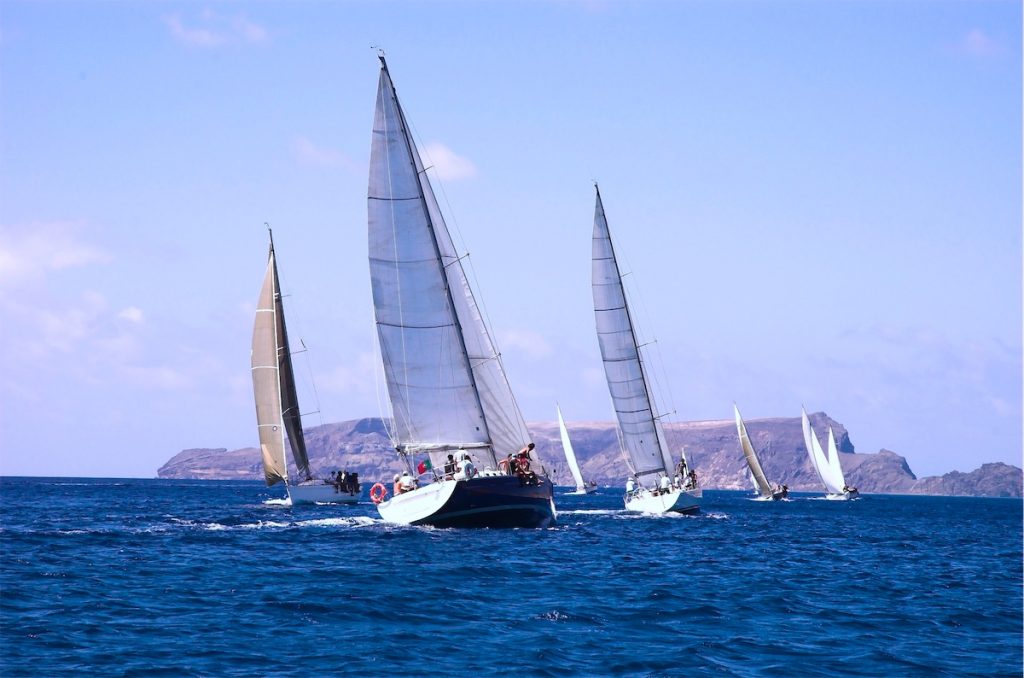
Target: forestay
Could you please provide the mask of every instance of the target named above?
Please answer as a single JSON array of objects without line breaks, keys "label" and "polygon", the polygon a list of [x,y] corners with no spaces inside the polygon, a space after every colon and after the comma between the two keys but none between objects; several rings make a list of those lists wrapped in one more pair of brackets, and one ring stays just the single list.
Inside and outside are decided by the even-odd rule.
[{"label": "forestay", "polygon": [[735,418],[738,434],[743,452],[750,469],[751,476],[754,482],[756,488],[763,497],[771,497],[773,493],[772,488],[759,462],[751,442],[744,423],[739,412],[738,407],[734,405]]},{"label": "forestay", "polygon": [[528,441],[526,427],[507,382],[502,365],[472,293],[463,265],[454,247],[400,105],[383,56],[374,121],[369,174],[368,211],[370,268],[376,323],[393,418],[395,443],[403,450],[482,447],[492,464]]},{"label": "forestay", "polygon": [[641,476],[662,471],[670,473],[672,463],[654,407],[644,363],[641,356],[600,194],[597,189],[592,248],[592,284],[598,339],[608,384],[623,442],[635,473]]},{"label": "forestay", "polygon": [[258,300],[253,332],[251,360],[254,392],[257,414],[257,422],[266,481],[269,486],[287,480],[284,434],[287,433],[293,456],[300,474],[308,479],[310,475],[308,458],[303,433],[282,301],[273,245],[271,240],[267,269]]}]

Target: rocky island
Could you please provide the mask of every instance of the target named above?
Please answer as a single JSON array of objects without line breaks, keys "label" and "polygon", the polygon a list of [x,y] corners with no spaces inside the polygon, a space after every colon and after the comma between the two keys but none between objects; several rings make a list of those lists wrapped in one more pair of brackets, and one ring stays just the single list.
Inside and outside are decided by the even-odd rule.
[{"label": "rocky island", "polygon": [[[941,476],[917,478],[903,457],[886,449],[870,454],[856,453],[846,428],[821,412],[809,416],[818,434],[833,426],[847,482],[865,493],[919,494],[1006,497],[1021,497],[1024,478],[1021,469],[1004,463],[990,463],[968,473],[956,471]],[[314,427],[305,432],[312,469],[324,474],[336,469],[355,471],[368,481],[389,478],[399,467],[382,419],[366,418]],[[734,422],[730,420],[670,423],[665,431],[676,457],[679,445],[685,446],[692,467],[698,471],[701,485],[708,489],[750,489],[746,464],[739,446]],[[787,484],[792,491],[822,491],[804,446],[799,418],[747,419],[747,429],[767,476],[774,482]],[[187,449],[176,455],[158,470],[158,477],[184,479],[263,479],[259,450],[249,446],[241,449],[211,448]],[[622,486],[628,471],[619,449],[615,425],[610,422],[574,422],[567,425],[584,477],[601,485]],[[563,455],[556,422],[535,422],[528,424],[540,458],[557,485],[573,484]]]}]

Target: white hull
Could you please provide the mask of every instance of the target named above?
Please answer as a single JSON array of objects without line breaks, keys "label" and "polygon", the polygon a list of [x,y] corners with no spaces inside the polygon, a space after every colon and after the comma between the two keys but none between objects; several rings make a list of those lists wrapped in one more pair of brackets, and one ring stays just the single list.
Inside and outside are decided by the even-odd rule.
[{"label": "white hull", "polygon": [[848,492],[833,494],[828,494],[824,497],[828,500],[835,501],[842,501],[856,499],[860,496],[858,491],[854,490],[853,492]]},{"label": "white hull", "polygon": [[360,497],[360,493],[350,494],[346,491],[337,489],[331,484],[317,483],[315,484],[292,485],[286,486],[289,496],[293,505],[307,503],[317,503],[352,504],[357,503]]},{"label": "white hull", "polygon": [[656,514],[670,512],[691,513],[699,511],[699,505],[702,494],[701,488],[686,490],[672,488],[668,493],[656,495],[645,489],[634,493],[625,497],[625,510],[645,513]]},{"label": "white hull", "polygon": [[589,494],[595,492],[597,488],[596,486],[587,486],[583,488],[578,488],[573,491],[565,493],[565,496],[581,496]]}]

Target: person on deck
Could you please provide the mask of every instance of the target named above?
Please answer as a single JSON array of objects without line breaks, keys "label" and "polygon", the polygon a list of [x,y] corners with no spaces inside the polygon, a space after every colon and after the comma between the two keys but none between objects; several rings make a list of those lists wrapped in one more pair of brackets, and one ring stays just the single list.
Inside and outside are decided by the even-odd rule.
[{"label": "person on deck", "polygon": [[395,474],[394,478],[393,489],[393,495],[397,496],[403,492],[401,484],[401,477],[399,474]]},{"label": "person on deck", "polygon": [[662,494],[668,494],[670,491],[670,482],[669,478],[667,474],[662,474],[660,480],[660,487]]},{"label": "person on deck", "polygon": [[408,492],[416,489],[416,482],[414,478],[406,471],[402,475],[399,481],[401,487],[403,492]]},{"label": "person on deck", "polygon": [[445,479],[448,480],[452,479],[457,470],[458,466],[453,454],[449,453],[447,456],[447,460],[444,465],[444,469]]},{"label": "person on deck", "polygon": [[626,490],[627,494],[631,495],[635,492],[636,488],[636,484],[632,478],[628,478],[626,484]]}]

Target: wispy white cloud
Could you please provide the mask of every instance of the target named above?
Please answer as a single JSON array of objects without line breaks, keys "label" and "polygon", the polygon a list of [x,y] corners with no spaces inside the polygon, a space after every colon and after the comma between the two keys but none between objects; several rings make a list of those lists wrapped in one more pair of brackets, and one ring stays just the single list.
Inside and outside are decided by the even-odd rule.
[{"label": "wispy white cloud", "polygon": [[459,155],[445,145],[438,142],[431,142],[424,145],[423,149],[424,161],[428,166],[432,166],[435,173],[442,181],[455,181],[474,177],[477,173],[476,167],[469,159]]},{"label": "wispy white cloud", "polygon": [[84,241],[80,233],[82,226],[75,222],[39,222],[19,225],[0,225],[0,289],[38,280],[48,272],[107,262],[112,258],[101,248]]},{"label": "wispy white cloud", "polygon": [[976,57],[988,57],[999,54],[1003,52],[1003,46],[995,39],[979,28],[974,28],[965,35],[961,39],[957,45],[957,50],[962,53]]},{"label": "wispy white cloud", "polygon": [[539,360],[552,355],[553,349],[546,339],[539,333],[531,330],[517,329],[506,329],[501,332],[499,339],[502,350],[519,352],[532,360]]},{"label": "wispy white cloud", "polygon": [[122,309],[118,314],[118,318],[137,324],[141,324],[144,320],[144,315],[142,310],[133,306]]},{"label": "wispy white cloud", "polygon": [[304,136],[297,136],[292,142],[292,149],[296,159],[300,164],[314,166],[335,167],[342,166],[350,168],[354,166],[354,162],[347,155],[340,151],[327,147],[319,145]]},{"label": "wispy white cloud", "polygon": [[184,44],[198,47],[211,48],[234,44],[260,44],[269,40],[268,30],[241,14],[230,16],[220,14],[209,9],[204,9],[195,20],[187,21],[179,14],[164,15],[163,20],[173,38]]}]

